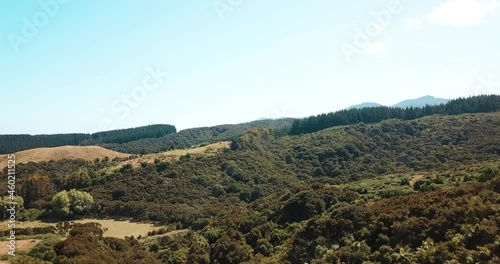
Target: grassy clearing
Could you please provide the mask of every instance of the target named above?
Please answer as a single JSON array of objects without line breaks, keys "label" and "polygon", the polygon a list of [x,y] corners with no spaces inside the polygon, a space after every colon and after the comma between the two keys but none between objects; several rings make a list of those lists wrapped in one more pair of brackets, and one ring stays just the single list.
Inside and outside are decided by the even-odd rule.
[{"label": "grassy clearing", "polygon": [[189,149],[179,149],[160,153],[150,154],[139,156],[130,160],[124,161],[119,164],[114,168],[121,168],[123,165],[130,164],[134,167],[139,167],[143,163],[152,163],[157,160],[164,162],[174,162],[179,160],[183,156],[188,155],[207,155],[216,154],[223,150],[230,147],[231,142],[227,141],[225,142],[220,142],[200,147],[193,148]]},{"label": "grassy clearing", "polygon": [[103,228],[107,228],[107,232],[104,232],[104,236],[111,237],[119,238],[123,238],[133,236],[137,238],[140,235],[145,236],[151,231],[162,228],[160,226],[156,226],[152,224],[140,223],[135,223],[126,221],[106,220],[88,219],[75,221],[73,222],[77,223],[86,223],[93,222],[101,224]]},{"label": "grassy clearing", "polygon": [[[127,221],[108,220],[90,219],[84,219],[82,220],[70,221],[76,223],[86,223],[93,222],[101,224],[103,228],[107,228],[107,230],[104,234],[104,236],[119,238],[123,238],[127,236],[132,236],[136,237],[140,235],[145,236],[151,231],[156,230],[161,228],[161,226],[156,226],[152,224],[140,223],[135,223]],[[17,228],[40,227],[54,226],[58,223],[54,222],[30,221],[24,222],[18,222],[16,225]],[[0,230],[7,230],[7,222],[0,222]]]}]

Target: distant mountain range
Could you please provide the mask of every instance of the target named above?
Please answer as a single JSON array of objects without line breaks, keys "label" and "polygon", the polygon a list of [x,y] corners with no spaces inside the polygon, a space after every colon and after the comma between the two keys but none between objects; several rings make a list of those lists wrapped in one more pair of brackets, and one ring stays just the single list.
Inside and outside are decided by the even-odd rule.
[{"label": "distant mountain range", "polygon": [[346,109],[359,109],[363,108],[374,107],[383,106],[383,105],[373,102],[367,102],[363,103],[351,106]]},{"label": "distant mountain range", "polygon": [[[426,105],[437,105],[446,103],[451,100],[450,99],[438,98],[431,96],[424,96],[419,98],[413,99],[405,100],[393,105],[389,105],[392,107],[408,108],[409,107],[422,107]],[[351,106],[346,109],[351,109],[355,108],[358,109],[362,108],[371,107],[384,106],[384,105],[372,102],[367,102]]]}]

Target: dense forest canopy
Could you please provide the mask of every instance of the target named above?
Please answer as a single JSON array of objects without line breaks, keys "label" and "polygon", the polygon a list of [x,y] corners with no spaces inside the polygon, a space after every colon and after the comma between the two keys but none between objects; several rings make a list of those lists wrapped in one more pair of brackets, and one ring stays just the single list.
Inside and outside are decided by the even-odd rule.
[{"label": "dense forest canopy", "polygon": [[84,145],[94,145],[104,143],[124,143],[145,138],[155,138],[164,136],[172,133],[176,133],[176,128],[171,125],[148,125],[148,126],[126,129],[108,131],[91,134],[65,134],[43,135],[0,135],[0,154],[6,154],[29,149],[44,147],[55,147],[69,145],[73,146]]},{"label": "dense forest canopy", "polygon": [[149,125],[135,128],[127,129],[113,130],[109,131],[99,132],[91,134],[91,142],[84,142],[88,144],[107,143],[125,143],[145,138],[159,138],[165,136],[169,134],[175,134],[177,131],[175,126],[169,125]]},{"label": "dense forest canopy", "polygon": [[90,139],[90,134],[55,134],[53,135],[0,135],[0,154],[7,154],[12,153],[23,150],[42,147],[54,147],[68,145],[78,145],[83,142]]}]

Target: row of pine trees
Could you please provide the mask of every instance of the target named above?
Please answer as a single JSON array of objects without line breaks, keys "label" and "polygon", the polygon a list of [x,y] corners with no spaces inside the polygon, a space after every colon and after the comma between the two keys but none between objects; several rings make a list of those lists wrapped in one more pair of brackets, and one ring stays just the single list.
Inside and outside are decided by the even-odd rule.
[{"label": "row of pine trees", "polygon": [[438,114],[445,115],[457,115],[467,113],[486,113],[500,111],[500,95],[481,95],[472,97],[455,99],[450,101],[445,104],[435,105],[427,105],[424,107],[414,107],[404,108],[388,107],[384,106],[345,110],[312,116],[308,118],[300,119],[295,120],[290,131],[290,135],[297,135],[315,132],[324,129],[337,126],[357,124],[360,123],[376,123],[384,120],[391,119],[412,120],[426,116]]},{"label": "row of pine trees", "polygon": [[125,143],[145,138],[157,138],[165,136],[165,135],[177,132],[176,127],[171,125],[165,125],[159,124],[139,127],[135,128],[115,130],[95,133],[91,134],[85,134],[81,133],[77,134],[65,134],[43,135],[0,135],[0,154],[6,154],[29,149],[44,147],[53,147],[69,145],[75,146],[80,145],[93,145],[105,143]]}]

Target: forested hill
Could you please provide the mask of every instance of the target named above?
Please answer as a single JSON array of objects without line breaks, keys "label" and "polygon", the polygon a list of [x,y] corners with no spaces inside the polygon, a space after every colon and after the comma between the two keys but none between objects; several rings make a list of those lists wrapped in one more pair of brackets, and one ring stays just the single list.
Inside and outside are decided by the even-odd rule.
[{"label": "forested hill", "polygon": [[445,115],[457,115],[467,113],[486,113],[500,111],[500,95],[482,95],[473,97],[453,99],[445,104],[435,105],[427,105],[423,107],[415,107],[403,108],[380,106],[367,108],[343,110],[326,114],[322,114],[302,119],[295,120],[290,131],[290,135],[297,135],[314,132],[327,128],[344,125],[350,125],[360,123],[375,123],[389,119],[412,120],[426,116],[438,114]]},{"label": "forested hill", "polygon": [[44,147],[55,147],[69,145],[75,146],[80,145],[95,145],[105,143],[124,143],[145,138],[157,138],[176,132],[175,126],[169,125],[162,125],[151,125],[133,128],[108,131],[89,134],[65,134],[43,135],[0,135],[0,154],[7,154],[29,149]]},{"label": "forested hill", "polygon": [[244,134],[247,130],[258,127],[269,128],[274,130],[276,135],[286,135],[289,131],[295,119],[290,118],[271,120],[261,120],[247,123],[226,125],[221,125],[210,127],[206,127],[187,129],[174,134],[170,134],[160,138],[147,138],[122,144],[101,144],[99,145],[108,149],[120,152],[135,154],[140,154],[155,153],[175,149],[189,148],[221,141],[233,140]]},{"label": "forested hill", "polygon": [[358,109],[349,109],[310,117],[302,119],[295,119],[263,120],[240,124],[188,129],[176,133],[176,127],[169,125],[153,125],[135,128],[102,132],[91,134],[68,134],[46,135],[0,135],[0,154],[6,154],[28,149],[43,147],[52,147],[68,145],[98,145],[115,151],[136,154],[156,153],[174,149],[187,148],[222,141],[233,140],[242,135],[249,129],[257,127],[272,128],[277,135],[297,135],[310,133],[332,127],[362,123],[370,124],[389,119],[412,120],[426,116],[435,115],[457,115],[467,113],[487,113],[500,111],[500,95],[483,95],[473,97],[455,99],[444,104],[421,107],[402,108],[381,106]]}]

